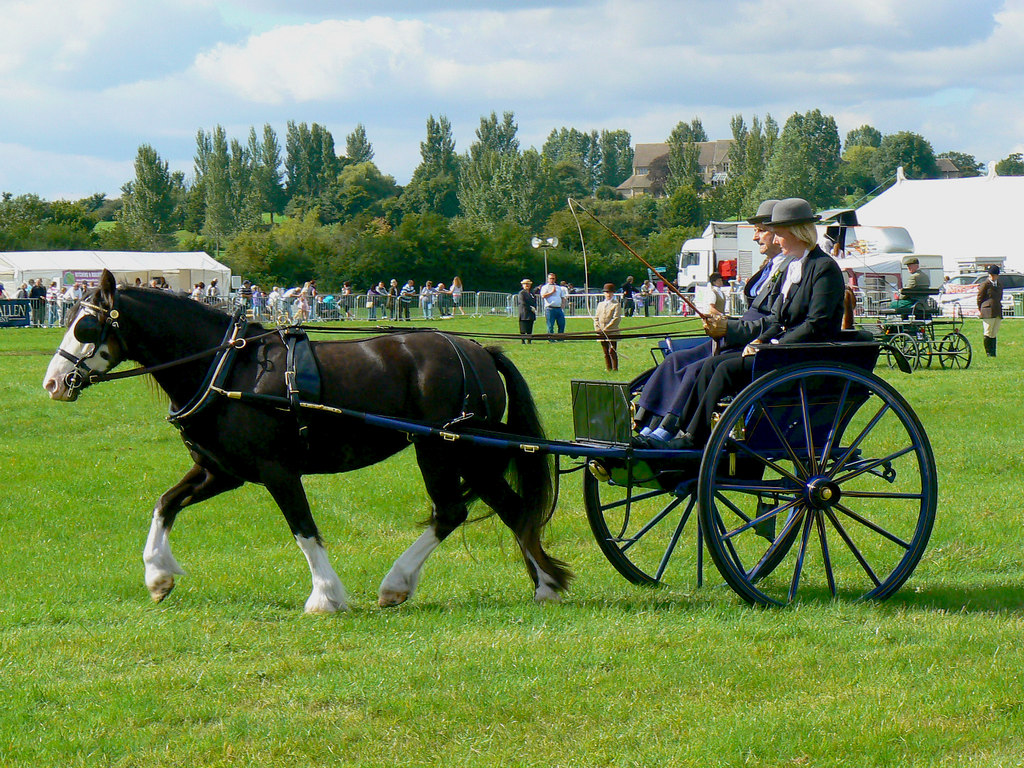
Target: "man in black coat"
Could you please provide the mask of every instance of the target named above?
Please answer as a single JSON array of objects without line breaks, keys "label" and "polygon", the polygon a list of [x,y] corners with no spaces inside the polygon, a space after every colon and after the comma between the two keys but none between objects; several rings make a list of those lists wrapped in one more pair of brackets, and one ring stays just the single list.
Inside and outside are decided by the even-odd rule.
[{"label": "man in black coat", "polygon": [[37,278],[32,284],[27,296],[31,301],[31,305],[32,324],[36,326],[42,327],[45,314],[46,290],[42,278]]}]

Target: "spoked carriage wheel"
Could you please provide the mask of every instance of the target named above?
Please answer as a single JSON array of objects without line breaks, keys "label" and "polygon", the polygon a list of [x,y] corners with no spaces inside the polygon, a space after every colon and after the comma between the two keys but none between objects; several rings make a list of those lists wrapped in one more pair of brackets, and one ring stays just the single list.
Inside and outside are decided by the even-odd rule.
[{"label": "spoked carriage wheel", "polygon": [[940,342],[939,353],[939,360],[942,368],[952,368],[965,369],[969,367],[972,359],[972,350],[969,340],[961,332],[955,331],[944,336]]},{"label": "spoked carriage wheel", "polygon": [[[841,364],[788,367],[759,379],[742,391],[723,414],[706,447],[698,482],[699,515],[710,555],[727,583],[748,602],[764,605],[785,605],[801,595],[828,595],[862,599],[886,599],[911,576],[924,551],[934,522],[937,492],[936,469],[930,445],[917,416],[899,393],[873,374]],[[735,456],[746,458],[763,469],[758,481],[731,471]],[[769,541],[763,538],[766,528],[773,531]]]},{"label": "spoked carriage wheel", "polygon": [[660,482],[652,480],[652,472],[646,463],[637,463],[630,477],[624,469],[615,471],[615,476],[610,482],[596,478],[591,467],[604,477],[601,462],[593,462],[584,473],[584,502],[589,523],[601,551],[620,574],[634,584],[655,585],[670,580],[681,584],[694,568],[698,586],[703,580],[703,545],[699,530],[696,508],[696,463],[691,466],[688,481],[683,473],[673,473]]},{"label": "spoked carriage wheel", "polygon": [[[919,344],[911,335],[904,333],[898,333],[885,337],[885,343],[899,351],[906,358],[912,369],[917,370],[921,365],[921,358]],[[889,349],[885,351],[887,364],[891,368],[897,368],[898,366],[895,356]]]}]

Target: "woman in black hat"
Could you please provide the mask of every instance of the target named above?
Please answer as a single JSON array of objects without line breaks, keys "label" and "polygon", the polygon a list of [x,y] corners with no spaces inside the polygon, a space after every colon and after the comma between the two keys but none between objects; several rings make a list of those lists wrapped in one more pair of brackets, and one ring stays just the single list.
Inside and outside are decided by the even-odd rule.
[{"label": "woman in black hat", "polygon": [[537,314],[537,299],[532,290],[532,280],[525,278],[521,282],[521,290],[517,295],[519,329],[522,344],[532,344],[533,329]]},{"label": "woman in black hat", "polygon": [[813,223],[819,220],[806,200],[791,197],[776,204],[769,225],[784,254],[791,259],[768,325],[742,352],[712,357],[705,362],[684,408],[680,424],[686,424],[684,435],[669,442],[669,447],[681,448],[704,444],[710,431],[712,414],[723,396],[737,392],[750,382],[754,357],[759,347],[771,343],[808,343],[832,341],[838,338],[841,329],[845,286],[841,271],[836,261],[817,246],[818,233]]},{"label": "woman in black hat", "polygon": [[999,280],[1000,268],[994,265],[988,268],[988,278],[979,286],[977,298],[979,312],[983,326],[983,342],[987,356],[996,357],[997,337],[998,330],[1003,316],[1002,306],[1003,288]]}]

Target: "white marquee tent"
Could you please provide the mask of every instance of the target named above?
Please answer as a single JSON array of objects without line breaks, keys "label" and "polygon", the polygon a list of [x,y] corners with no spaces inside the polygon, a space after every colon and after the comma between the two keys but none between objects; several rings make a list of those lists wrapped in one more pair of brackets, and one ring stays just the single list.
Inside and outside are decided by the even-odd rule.
[{"label": "white marquee tent", "polygon": [[129,252],[107,251],[16,251],[0,253],[0,282],[8,288],[41,277],[47,286],[52,279],[63,285],[79,282],[96,283],[103,268],[109,269],[118,280],[131,284],[139,277],[146,285],[151,278],[161,276],[176,290],[189,290],[196,283],[201,281],[207,284],[215,278],[226,288],[230,283],[230,269],[204,252]]},{"label": "white marquee tent", "polygon": [[1024,249],[1009,225],[1018,220],[1024,211],[1024,177],[1000,177],[994,173],[994,164],[990,164],[987,176],[960,179],[908,180],[899,168],[896,185],[856,210],[860,224],[901,226],[909,230],[917,253],[942,254],[944,270],[948,273],[956,272],[960,260],[973,260],[980,266],[987,262],[1004,263],[1008,269],[1024,272]]}]

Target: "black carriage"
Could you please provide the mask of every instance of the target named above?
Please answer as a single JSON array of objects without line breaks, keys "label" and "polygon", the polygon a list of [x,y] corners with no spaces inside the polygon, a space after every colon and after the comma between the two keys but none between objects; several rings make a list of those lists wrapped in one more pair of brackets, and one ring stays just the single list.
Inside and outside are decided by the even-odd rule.
[{"label": "black carriage", "polygon": [[924,552],[935,517],[937,487],[935,463],[927,436],[912,408],[893,386],[872,373],[879,351],[878,342],[774,346],[758,351],[752,383],[725,404],[704,450],[644,450],[628,448],[630,409],[645,377],[628,384],[573,382],[576,443],[600,449],[583,459],[586,514],[600,548],[614,567],[632,583],[703,582],[705,547],[725,581],[749,603],[768,605],[786,604],[799,594],[874,599],[888,598],[908,579]]},{"label": "black carriage", "polygon": [[897,367],[894,350],[898,350],[914,369],[930,366],[935,359],[941,368],[966,369],[972,361],[972,350],[970,342],[962,332],[963,320],[962,311],[957,304],[953,317],[943,317],[934,297],[939,294],[939,289],[904,289],[900,295],[915,302],[913,306],[902,309],[883,309],[876,317],[861,317],[858,326],[868,331],[890,348],[884,353],[889,367]]}]

